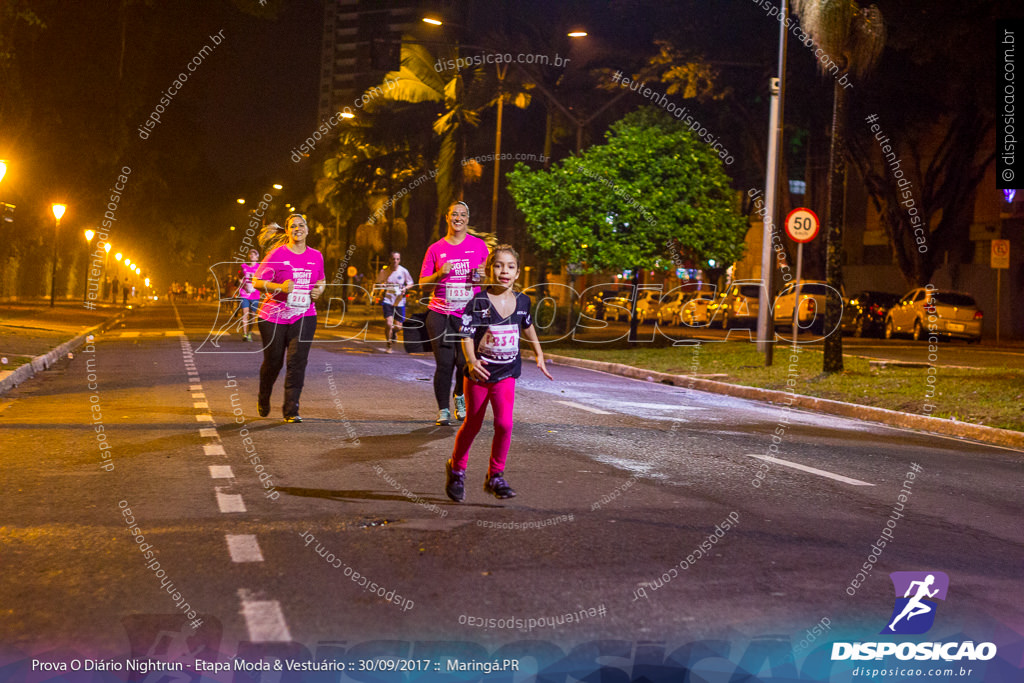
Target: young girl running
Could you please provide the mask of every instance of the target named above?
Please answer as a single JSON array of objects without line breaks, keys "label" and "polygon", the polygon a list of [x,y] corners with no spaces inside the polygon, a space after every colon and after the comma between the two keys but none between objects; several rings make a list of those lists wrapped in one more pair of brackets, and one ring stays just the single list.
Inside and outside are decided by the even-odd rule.
[{"label": "young girl running", "polygon": [[519,274],[520,265],[518,253],[510,245],[498,245],[490,255],[486,269],[493,281],[487,289],[476,294],[466,307],[462,317],[461,335],[466,361],[465,395],[467,406],[467,416],[456,436],[453,454],[446,464],[446,494],[457,503],[465,499],[465,472],[470,448],[482,425],[488,402],[492,405],[494,420],[494,434],[488,471],[484,486],[485,491],[500,499],[512,498],[516,494],[504,479],[505,462],[510,445],[512,431],[515,382],[522,372],[519,345],[520,332],[529,341],[536,355],[537,366],[549,379],[553,379],[545,365],[544,356],[532,323],[529,298],[525,294],[514,292],[512,288]]}]

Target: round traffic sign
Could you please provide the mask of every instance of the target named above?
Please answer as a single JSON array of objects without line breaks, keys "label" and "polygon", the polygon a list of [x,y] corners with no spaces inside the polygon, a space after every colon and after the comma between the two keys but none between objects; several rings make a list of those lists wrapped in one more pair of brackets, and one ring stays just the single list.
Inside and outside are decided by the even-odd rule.
[{"label": "round traffic sign", "polygon": [[357,272],[357,268],[354,266],[349,266],[346,272],[349,277],[353,277],[356,276]]},{"label": "round traffic sign", "polygon": [[803,207],[798,207],[789,212],[785,221],[785,230],[788,236],[794,241],[800,243],[806,243],[811,241],[818,235],[820,224],[818,217],[813,210]]}]

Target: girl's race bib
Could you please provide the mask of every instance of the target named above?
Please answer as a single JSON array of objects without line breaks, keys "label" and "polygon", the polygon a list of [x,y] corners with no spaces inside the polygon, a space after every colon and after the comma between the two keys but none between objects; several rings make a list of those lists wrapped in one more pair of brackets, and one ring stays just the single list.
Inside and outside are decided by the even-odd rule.
[{"label": "girl's race bib", "polygon": [[498,325],[490,325],[481,340],[478,350],[478,354],[496,362],[502,363],[514,361],[518,353],[519,345],[519,326],[515,324],[502,324]]}]

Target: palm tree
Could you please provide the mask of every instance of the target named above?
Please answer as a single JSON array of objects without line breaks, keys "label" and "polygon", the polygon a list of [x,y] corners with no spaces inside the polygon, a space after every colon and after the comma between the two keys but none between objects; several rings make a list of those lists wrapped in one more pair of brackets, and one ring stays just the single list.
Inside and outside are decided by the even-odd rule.
[{"label": "palm tree", "polygon": [[[819,69],[834,76],[834,95],[828,190],[828,209],[826,240],[826,281],[836,291],[842,291],[842,228],[844,220],[844,194],[846,167],[845,152],[848,76],[860,79],[872,69],[880,58],[885,44],[886,32],[880,11],[873,5],[862,9],[855,0],[794,0],[794,8],[805,31],[822,51],[833,60],[838,71],[819,59]],[[834,373],[843,371],[841,334],[831,334],[824,341],[823,373]],[[825,330],[837,330],[840,322],[842,302],[831,296],[827,300],[824,326]]]},{"label": "palm tree", "polygon": [[425,47],[403,39],[401,51],[401,66],[399,71],[386,74],[384,79],[396,82],[396,86],[385,91],[380,99],[410,103],[437,103],[443,105],[443,110],[432,124],[432,129],[439,139],[436,158],[437,210],[437,226],[441,214],[451,202],[461,197],[464,179],[459,159],[464,157],[464,130],[466,125],[475,126],[480,121],[479,110],[466,105],[462,73],[457,70],[435,70],[433,57]]}]

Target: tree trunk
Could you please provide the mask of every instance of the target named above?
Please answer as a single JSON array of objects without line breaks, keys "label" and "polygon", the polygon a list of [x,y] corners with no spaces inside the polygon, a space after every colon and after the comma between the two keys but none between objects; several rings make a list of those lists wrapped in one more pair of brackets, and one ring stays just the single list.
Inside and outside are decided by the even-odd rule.
[{"label": "tree trunk", "polygon": [[[846,98],[844,88],[838,84],[838,78],[834,85],[834,100],[829,168],[829,208],[827,222],[826,263],[826,280],[828,285],[838,292],[843,291],[842,262],[844,210],[845,160],[843,155],[846,118]],[[838,329],[842,311],[842,301],[830,293],[826,300],[824,331],[836,330],[827,336],[824,341],[823,372],[831,374],[843,371],[843,357],[842,336]]]},{"label": "tree trunk", "polygon": [[635,344],[637,340],[638,323],[637,316],[637,302],[639,290],[641,268],[635,267],[633,271],[631,300],[630,313],[630,326],[628,340],[631,346]]}]

